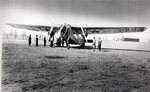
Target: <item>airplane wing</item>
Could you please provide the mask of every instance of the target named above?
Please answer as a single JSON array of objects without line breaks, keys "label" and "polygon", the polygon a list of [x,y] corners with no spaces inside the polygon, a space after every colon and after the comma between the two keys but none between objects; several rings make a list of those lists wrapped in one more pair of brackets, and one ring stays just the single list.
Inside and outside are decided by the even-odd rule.
[{"label": "airplane wing", "polygon": [[83,29],[84,29],[86,33],[91,34],[105,34],[118,33],[124,33],[137,32],[142,32],[146,30],[146,27],[83,27]]},{"label": "airplane wing", "polygon": [[146,27],[70,27],[78,34],[82,34],[83,33],[82,30],[83,29],[85,33],[90,34],[104,34],[119,33],[123,33],[138,32],[142,32],[146,30]]},{"label": "airplane wing", "polygon": [[54,32],[55,31],[56,31],[60,29],[60,26],[49,26],[35,25],[31,25],[17,24],[7,24],[10,26],[16,28],[25,29],[35,31],[43,31],[47,32],[51,30],[52,27]]}]

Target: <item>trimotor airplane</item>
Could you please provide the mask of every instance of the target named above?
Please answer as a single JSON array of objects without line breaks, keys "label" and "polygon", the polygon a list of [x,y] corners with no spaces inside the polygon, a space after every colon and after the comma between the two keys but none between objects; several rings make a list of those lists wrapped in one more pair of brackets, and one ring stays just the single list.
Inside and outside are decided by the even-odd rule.
[{"label": "trimotor airplane", "polygon": [[[54,37],[56,39],[61,37],[66,43],[71,44],[77,44],[83,47],[85,46],[85,42],[90,43],[92,43],[93,39],[91,38],[95,36],[93,35],[100,34],[106,34],[123,33],[133,33],[142,32],[146,30],[146,27],[97,27],[81,26],[76,26],[70,25],[65,23],[65,24],[54,26],[47,26],[35,25],[31,25],[15,24],[7,24],[15,28],[19,28],[24,29],[35,31],[44,31],[49,33],[47,34],[51,37],[49,38]],[[138,41],[138,39],[130,38],[126,39],[121,39],[124,40],[129,40]],[[92,36],[92,37],[90,36],[91,34]]]}]

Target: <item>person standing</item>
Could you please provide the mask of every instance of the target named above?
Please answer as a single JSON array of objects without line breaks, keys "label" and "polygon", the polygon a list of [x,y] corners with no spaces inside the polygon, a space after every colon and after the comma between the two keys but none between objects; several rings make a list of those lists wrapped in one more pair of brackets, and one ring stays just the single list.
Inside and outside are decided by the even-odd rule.
[{"label": "person standing", "polygon": [[98,47],[100,52],[101,50],[101,46],[102,42],[101,38],[99,38],[98,43]]},{"label": "person standing", "polygon": [[38,35],[36,35],[36,47],[38,47]]},{"label": "person standing", "polygon": [[30,47],[31,45],[31,39],[32,41],[31,37],[31,33],[29,36],[28,43]]},{"label": "person standing", "polygon": [[59,42],[58,47],[61,47],[61,37],[58,38],[58,44]]},{"label": "person standing", "polygon": [[53,47],[54,36],[50,38],[50,47]]},{"label": "person standing", "polygon": [[70,42],[70,35],[67,40],[67,49],[70,49],[70,45],[69,40]]},{"label": "person standing", "polygon": [[46,37],[44,37],[44,47],[46,47]]},{"label": "person standing", "polygon": [[71,35],[71,28],[69,28],[71,27],[67,28],[67,36],[68,34],[67,43],[67,49],[70,49],[70,45]]},{"label": "person standing", "polygon": [[83,49],[85,46],[85,39],[84,35],[82,35],[81,46]]},{"label": "person standing", "polygon": [[62,36],[61,39],[61,46],[64,47],[64,40]]},{"label": "person standing", "polygon": [[57,38],[56,43],[57,47],[61,47],[61,38],[59,38],[61,37]]},{"label": "person standing", "polygon": [[96,40],[94,36],[93,39],[93,48],[95,52],[96,46]]}]

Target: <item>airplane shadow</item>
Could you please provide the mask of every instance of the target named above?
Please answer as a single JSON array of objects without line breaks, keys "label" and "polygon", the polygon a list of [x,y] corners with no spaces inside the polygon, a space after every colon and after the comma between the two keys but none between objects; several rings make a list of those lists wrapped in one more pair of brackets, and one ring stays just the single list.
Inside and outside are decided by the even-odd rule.
[{"label": "airplane shadow", "polygon": [[80,49],[94,49],[90,46],[86,46],[83,48],[79,46],[72,46],[69,48]]}]

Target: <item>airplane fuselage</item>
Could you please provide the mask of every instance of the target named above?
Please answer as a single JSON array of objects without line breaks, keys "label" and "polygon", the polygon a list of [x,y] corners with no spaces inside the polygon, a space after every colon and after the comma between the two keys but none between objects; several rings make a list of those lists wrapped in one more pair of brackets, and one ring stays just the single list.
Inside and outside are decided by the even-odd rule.
[{"label": "airplane fuselage", "polygon": [[[72,29],[72,26],[71,26],[67,24],[68,25],[64,24],[66,25],[62,25],[62,26],[57,32],[53,33],[53,29],[50,33],[50,36],[54,36],[55,39],[61,38],[65,41],[67,42],[69,39],[69,43],[72,44],[81,44],[83,40],[82,34],[84,33],[80,34],[77,34],[75,30]],[[80,27],[79,30],[82,30]]]},{"label": "airplane fuselage", "polygon": [[[81,44],[86,42],[89,43],[93,41],[93,37],[95,37],[97,39],[102,38],[100,39],[107,41],[112,40],[119,41],[117,40],[126,41],[136,41],[138,42],[142,40],[146,39],[148,38],[143,37],[141,33],[147,29],[146,27],[105,27],[83,26],[78,26],[66,24],[60,25],[50,26],[32,25],[14,24],[7,24],[15,28],[28,29],[28,30],[37,31],[49,32],[48,33],[50,37],[50,38],[54,36],[56,42],[59,37],[60,40],[60,38],[67,42],[68,43],[73,44],[77,44],[81,45]],[[138,37],[137,35],[138,33]]]}]

